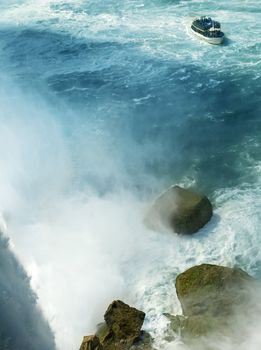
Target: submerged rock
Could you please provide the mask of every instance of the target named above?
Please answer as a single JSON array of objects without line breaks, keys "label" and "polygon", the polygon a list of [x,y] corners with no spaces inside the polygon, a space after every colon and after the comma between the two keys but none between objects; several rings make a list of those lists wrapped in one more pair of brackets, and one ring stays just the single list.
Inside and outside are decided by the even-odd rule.
[{"label": "submerged rock", "polygon": [[[135,350],[152,350],[152,340],[149,334],[141,330],[145,316],[145,313],[124,303],[117,299],[110,304],[104,316],[105,322],[98,325],[98,328],[95,336],[84,337],[84,341],[80,350],[126,350],[130,349]],[[97,348],[89,348],[86,346],[96,346]]]},{"label": "submerged rock", "polygon": [[161,194],[155,201],[145,217],[145,224],[150,228],[154,230],[161,230],[162,226],[172,228],[177,234],[190,234],[194,233],[204,226],[212,217],[212,205],[206,196],[202,194],[176,186],[172,186],[166,191]]},{"label": "submerged rock", "polygon": [[252,312],[252,295],[253,289],[256,285],[255,279],[242,270],[237,268],[231,268],[220,266],[207,264],[203,264],[199,266],[195,266],[180,274],[176,280],[176,290],[183,312],[183,316],[175,316],[167,315],[171,322],[170,325],[176,333],[179,328],[183,337],[196,337],[217,333],[227,336],[232,336],[233,332],[238,332],[237,323],[240,314],[240,323],[243,315],[247,321],[247,314]]}]

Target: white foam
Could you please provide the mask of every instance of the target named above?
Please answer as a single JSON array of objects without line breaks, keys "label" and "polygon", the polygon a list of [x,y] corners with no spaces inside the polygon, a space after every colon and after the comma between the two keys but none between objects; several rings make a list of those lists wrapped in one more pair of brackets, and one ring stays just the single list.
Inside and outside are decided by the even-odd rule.
[{"label": "white foam", "polygon": [[[32,277],[32,284],[39,296],[39,301],[55,330],[59,349],[71,350],[78,346],[83,335],[93,332],[96,323],[101,321],[105,307],[112,299],[120,297],[145,311],[147,315],[145,326],[156,338],[159,346],[178,347],[179,341],[166,345],[163,336],[167,323],[162,312],[180,313],[180,306],[176,296],[174,283],[176,275],[193,265],[207,262],[232,266],[237,264],[252,274],[260,274],[260,237],[259,230],[261,219],[259,211],[261,203],[260,188],[224,189],[215,194],[216,202],[215,214],[210,224],[193,237],[182,237],[167,233],[152,233],[142,225],[142,214],[145,203],[127,191],[115,190],[113,195],[101,196],[88,184],[79,188],[72,186],[78,173],[88,173],[89,167],[98,174],[97,170],[107,172],[111,178],[126,177],[116,156],[111,155],[103,138],[95,134],[92,140],[86,139],[85,130],[79,131],[79,144],[73,145],[75,153],[71,152],[72,142],[66,138],[62,123],[42,104],[25,95],[15,98],[17,92],[12,89],[5,96],[1,93],[1,123],[0,192],[1,208],[7,215],[8,231],[14,242],[14,249]],[[138,1],[133,8],[131,1],[122,2],[117,13],[109,12],[99,1],[100,13],[94,13],[85,1],[36,1],[6,2],[1,13],[1,24],[28,28],[47,29],[89,41],[93,39],[138,44],[140,50],[158,58],[173,59],[206,67],[221,72],[225,69],[256,70],[260,61],[260,52],[249,53],[249,49],[259,41],[260,29],[255,22],[257,15],[250,11],[258,2],[246,2],[242,11],[240,1],[234,1],[232,6],[223,0],[213,8],[212,2],[194,1],[181,1],[177,6],[155,7],[147,8]],[[186,17],[192,12],[203,12],[209,8],[214,16],[224,24],[224,29],[230,40],[229,45],[216,48],[188,37],[186,31]],[[260,165],[253,162],[252,170],[260,175]],[[122,58],[116,55],[107,65],[117,63]],[[133,100],[138,103],[151,96],[147,95]],[[56,11],[54,5],[71,5]],[[5,221],[0,218],[0,224],[5,230]],[[190,79],[185,70],[182,79]],[[209,83],[219,85],[217,80]]]},{"label": "white foam", "polygon": [[[6,6],[2,12],[0,22],[45,30],[49,29],[63,33],[68,33],[76,37],[88,40],[113,41],[121,43],[134,43],[141,44],[140,48],[154,56],[186,61],[212,69],[221,71],[230,67],[251,71],[253,66],[260,65],[261,58],[260,50],[254,50],[255,45],[259,43],[260,27],[256,25],[259,15],[253,11],[254,5],[259,6],[256,1],[245,3],[243,9],[240,1],[234,1],[232,6],[228,6],[227,2],[223,0],[213,7],[213,4],[200,1],[185,2],[181,1],[176,5],[156,6],[148,7],[138,1],[135,7],[130,1],[119,4],[116,13],[104,3],[98,1],[93,8],[93,3],[87,4],[81,0],[73,1],[59,1],[38,0],[36,1],[24,1],[14,5]],[[190,37],[187,33],[188,18],[192,13],[198,15],[206,12],[222,22],[229,44],[215,47]]]},{"label": "white foam", "polygon": [[[0,191],[1,207],[8,217],[9,233],[14,243],[13,249],[17,253],[32,277],[32,284],[39,296],[39,300],[56,333],[58,348],[70,350],[80,343],[82,335],[94,332],[95,324],[101,321],[104,310],[112,299],[121,298],[145,311],[147,315],[145,326],[157,340],[160,349],[165,343],[163,338],[167,322],[162,312],[180,313],[180,306],[177,299],[174,285],[177,274],[194,265],[202,263],[215,263],[230,266],[239,265],[251,274],[260,273],[260,238],[259,230],[261,219],[260,209],[261,199],[259,187],[255,188],[223,189],[215,194],[216,202],[215,216],[207,226],[194,236],[178,236],[169,232],[161,233],[150,232],[143,225],[143,213],[145,209],[145,203],[127,191],[115,190],[113,194],[100,196],[87,184],[81,192],[72,186],[75,173],[73,156],[59,121],[44,108],[35,107],[35,102],[30,102],[29,110],[23,99],[17,98],[15,104],[8,105],[8,121],[3,114],[0,121],[6,120],[1,132],[0,148],[6,151],[1,152],[0,167],[6,171],[1,173]],[[94,156],[106,160],[106,166],[98,169],[114,174],[120,170],[119,165],[103,153],[106,148],[106,143],[98,144],[102,140],[96,137],[97,144],[91,143],[91,150],[97,150]],[[83,143],[79,134],[79,145],[74,145],[83,172],[86,165],[95,166],[95,162],[88,152],[88,143]],[[2,99],[2,113],[8,100]],[[82,135],[86,139],[85,128]],[[38,119],[33,117],[37,111]]]}]

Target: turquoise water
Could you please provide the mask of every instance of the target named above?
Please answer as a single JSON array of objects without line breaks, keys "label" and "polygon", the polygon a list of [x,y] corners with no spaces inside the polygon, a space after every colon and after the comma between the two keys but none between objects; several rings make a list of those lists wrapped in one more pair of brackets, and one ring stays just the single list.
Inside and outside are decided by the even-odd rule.
[{"label": "turquoise water", "polygon": [[[56,334],[58,349],[70,350],[78,346],[83,335],[93,332],[107,305],[112,299],[121,298],[143,309],[147,314],[145,327],[157,338],[160,349],[167,345],[163,339],[166,322],[161,312],[179,312],[174,286],[175,276],[188,267],[201,262],[212,262],[230,266],[237,265],[257,277],[261,278],[260,234],[260,174],[261,170],[260,73],[261,51],[259,18],[261,9],[258,1],[197,1],[140,0],[120,2],[114,0],[102,1],[8,1],[2,0],[0,6],[0,61],[2,74],[0,80],[1,126],[0,151],[0,207],[7,226],[6,233],[12,240],[13,249],[31,276],[31,283],[39,298],[39,303]],[[160,192],[173,183],[193,187],[206,193],[214,204],[215,214],[211,223],[193,238],[183,238],[167,233],[152,233],[143,226],[142,218],[149,202]],[[192,16],[207,14],[221,21],[226,40],[223,46],[211,46],[189,35],[188,26]]]}]

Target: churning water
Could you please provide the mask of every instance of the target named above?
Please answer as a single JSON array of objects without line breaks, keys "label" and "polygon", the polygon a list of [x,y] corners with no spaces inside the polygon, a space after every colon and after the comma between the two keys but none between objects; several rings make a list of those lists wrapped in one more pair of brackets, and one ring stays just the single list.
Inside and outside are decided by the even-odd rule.
[{"label": "churning water", "polygon": [[[162,312],[180,312],[174,285],[176,274],[193,265],[208,262],[240,267],[261,279],[261,209],[261,154],[260,87],[261,55],[260,0],[211,1],[207,0],[102,0],[0,0],[0,107],[0,209],[7,227],[5,234],[11,238],[11,246],[31,277],[31,284],[39,297],[39,303],[54,330],[58,349],[69,350],[78,349],[83,335],[93,333],[106,307],[113,299],[120,298],[145,311],[147,315],[145,326],[157,340],[159,349],[169,346],[163,339],[166,322]],[[148,202],[158,193],[173,183],[196,188],[206,193],[215,205],[215,215],[210,224],[193,237],[178,237],[172,234],[150,232],[143,225],[142,218]],[[187,25],[193,15],[207,14],[221,21],[226,37],[224,45],[215,47],[197,40],[188,34]]]}]

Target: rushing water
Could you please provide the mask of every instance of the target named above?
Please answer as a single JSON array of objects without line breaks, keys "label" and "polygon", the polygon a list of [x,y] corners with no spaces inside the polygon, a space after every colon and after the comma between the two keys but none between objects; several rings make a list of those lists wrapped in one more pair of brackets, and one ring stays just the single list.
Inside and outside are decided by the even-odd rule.
[{"label": "rushing water", "polygon": [[[260,227],[261,223],[261,194],[260,185],[261,163],[260,79],[261,53],[260,0],[211,1],[207,0],[105,0],[0,0],[0,106],[0,207],[7,225],[6,234],[12,239],[12,248],[32,277],[31,283],[39,298],[39,303],[55,332],[58,349],[69,350],[77,349],[83,335],[93,332],[109,302],[118,297],[147,312],[145,327],[156,337],[160,349],[167,345],[163,338],[166,322],[162,312],[180,312],[174,285],[176,274],[195,264],[209,262],[240,267],[261,279]],[[148,202],[158,193],[173,183],[194,187],[205,192],[215,204],[215,214],[211,223],[195,236],[182,238],[171,234],[150,232],[143,225],[142,218]],[[191,17],[200,14],[208,14],[221,22],[227,38],[223,46],[212,46],[191,37],[187,29]]]}]

